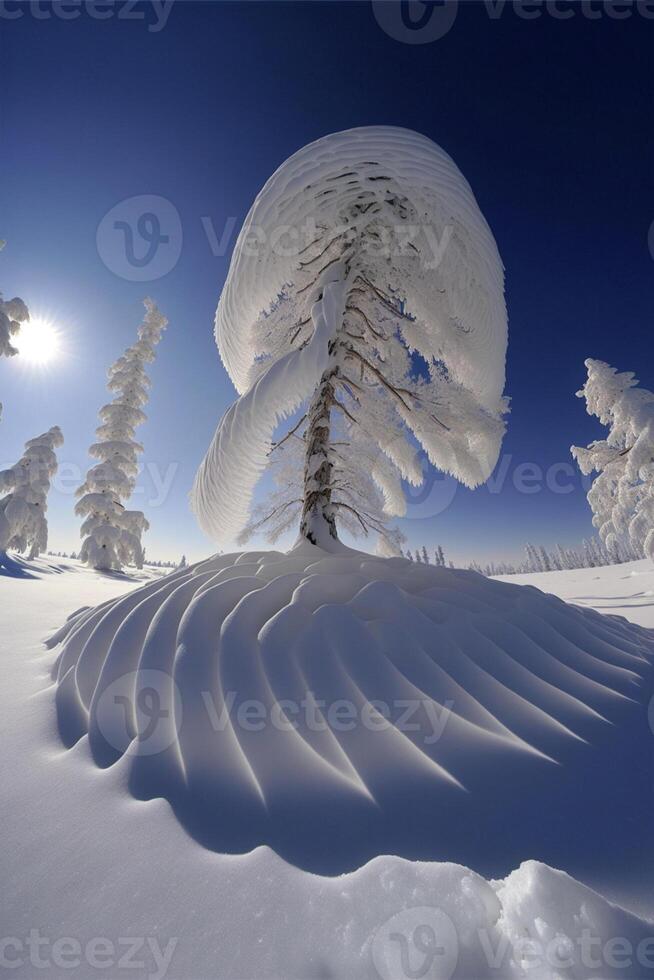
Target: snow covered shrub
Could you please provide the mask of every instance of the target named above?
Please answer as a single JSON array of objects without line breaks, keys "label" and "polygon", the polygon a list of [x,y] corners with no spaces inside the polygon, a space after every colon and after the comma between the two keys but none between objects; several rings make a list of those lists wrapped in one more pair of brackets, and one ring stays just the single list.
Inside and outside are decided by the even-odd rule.
[{"label": "snow covered shrub", "polygon": [[[225,414],[195,481],[191,500],[202,528],[220,544],[267,527],[272,541],[299,520],[301,538],[334,551],[338,522],[351,533],[376,534],[382,554],[397,553],[400,539],[387,522],[407,511],[402,480],[418,486],[424,478],[416,449],[421,444],[433,465],[472,487],[486,480],[495,465],[504,431],[504,388],[507,329],[502,265],[494,239],[462,174],[447,154],[426,137],[407,130],[384,126],[356,129],[328,136],[297,151],[272,176],[257,197],[240,232],[216,316],[216,338],[222,359],[241,397]],[[267,465],[275,464],[278,490],[252,519],[250,512],[254,487]],[[275,430],[283,420],[287,429],[275,440]]]},{"label": "snow covered shrub", "polygon": [[[19,352],[11,343],[11,337],[18,333],[22,323],[29,320],[29,311],[22,299],[16,297],[8,301],[4,301],[0,292],[0,356],[14,356]],[[5,247],[5,242],[0,239],[0,251]]]},{"label": "snow covered shrub", "polygon": [[638,381],[632,372],[619,372],[605,362],[589,359],[585,363],[588,370],[588,380],[576,396],[585,398],[588,413],[597,417],[609,430],[606,439],[593,441],[587,448],[572,446],[571,451],[583,474],[599,473],[587,495],[593,512],[593,522],[610,552],[619,551],[622,542],[627,541],[641,553],[654,560],[654,393],[638,387]]},{"label": "snow covered shrub", "polygon": [[142,512],[125,509],[121,501],[129,498],[133,491],[138,470],[137,457],[144,447],[134,439],[135,428],[147,419],[142,407],[148,402],[148,390],[151,383],[146,373],[146,365],[154,360],[156,347],[168,322],[150,299],[145,299],[146,316],[138,331],[138,339],[109,369],[108,389],[116,393],[113,401],[100,409],[99,416],[102,422],[96,431],[99,441],[90,446],[89,454],[100,461],[88,471],[85,482],[76,491],[81,498],[75,508],[76,514],[85,518],[80,535],[84,538],[79,559],[95,569],[120,569],[128,563],[141,569],[143,562],[142,534],[150,526]]},{"label": "snow covered shrub", "polygon": [[23,552],[29,549],[28,558],[34,558],[47,549],[48,529],[46,516],[48,495],[51,480],[58,467],[55,448],[63,444],[63,436],[59,427],[55,426],[43,434],[27,442],[23,456],[12,468],[0,472],[0,494],[6,494],[0,501],[0,554],[10,549]]}]

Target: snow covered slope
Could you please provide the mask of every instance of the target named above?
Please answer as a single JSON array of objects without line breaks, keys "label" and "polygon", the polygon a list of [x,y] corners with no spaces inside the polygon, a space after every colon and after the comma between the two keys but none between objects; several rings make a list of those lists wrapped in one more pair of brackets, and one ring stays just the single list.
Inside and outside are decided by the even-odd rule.
[{"label": "snow covered slope", "polygon": [[[138,583],[97,575],[70,562],[56,562],[67,570],[29,580],[0,578],[0,716],[3,720],[2,765],[5,780],[0,803],[2,828],[2,936],[13,941],[2,947],[7,960],[19,962],[13,977],[122,977],[130,960],[129,977],[289,980],[311,978],[405,978],[428,967],[425,977],[488,980],[640,977],[653,976],[654,926],[654,906],[627,886],[631,882],[599,873],[607,851],[640,860],[642,878],[651,892],[639,824],[647,818],[631,808],[631,827],[606,825],[603,846],[595,846],[596,874],[592,862],[576,862],[575,849],[583,835],[572,824],[578,818],[571,804],[529,795],[536,786],[517,779],[508,799],[495,798],[503,819],[519,831],[518,821],[556,822],[559,833],[523,852],[491,882],[480,876],[474,853],[483,854],[489,868],[494,850],[506,857],[505,841],[497,839],[497,825],[469,842],[471,871],[458,864],[413,862],[381,855],[350,875],[324,878],[291,867],[266,846],[244,856],[221,855],[201,846],[186,834],[165,800],[137,801],[129,792],[132,757],[127,754],[105,771],[95,766],[86,736],[70,751],[61,747],[50,674],[55,655],[43,652],[42,640],[76,608],[97,604],[132,591]],[[551,863],[575,872],[641,912],[639,918],[621,911],[566,875],[526,858],[543,857],[548,850]],[[612,765],[610,743],[620,735],[610,726],[599,750],[607,771]],[[620,775],[614,770],[603,795],[621,794]],[[579,769],[574,777],[590,784],[600,771],[595,767],[589,781]],[[30,929],[47,941],[35,951]],[[588,759],[596,750],[579,746]],[[68,936],[74,945],[54,945]],[[489,816],[481,807],[478,822]]]},{"label": "snow covered slope", "polygon": [[647,559],[639,561],[596,568],[587,568],[522,575],[502,576],[499,580],[517,584],[528,584],[555,595],[570,603],[588,608],[592,608],[602,613],[622,616],[644,627],[654,629],[654,563]]},{"label": "snow covered slope", "polygon": [[[62,644],[54,672],[59,731],[67,747],[86,737],[95,763],[105,769],[125,755],[131,792],[139,799],[166,798],[188,832],[203,845],[220,852],[244,853],[264,843],[301,868],[331,874],[349,870],[382,853],[461,862],[493,875],[529,856],[554,861],[565,851],[578,870],[641,867],[642,855],[632,853],[636,839],[651,853],[646,818],[651,797],[647,706],[654,691],[654,634],[630,623],[571,606],[532,588],[489,580],[473,572],[430,567],[347,550],[333,556],[307,544],[289,553],[255,552],[217,556],[69,620],[49,643]],[[641,815],[640,831],[598,858],[602,841]],[[609,792],[604,773],[610,764],[617,771]]]}]

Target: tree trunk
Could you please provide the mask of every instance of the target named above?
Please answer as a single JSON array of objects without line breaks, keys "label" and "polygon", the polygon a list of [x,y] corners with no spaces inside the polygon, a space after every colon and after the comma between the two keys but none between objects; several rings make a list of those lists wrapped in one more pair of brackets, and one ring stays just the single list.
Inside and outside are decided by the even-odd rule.
[{"label": "tree trunk", "polygon": [[332,265],[324,272],[322,293],[312,312],[316,336],[322,335],[327,346],[328,361],[308,410],[305,438],[305,454],[303,504],[299,536],[317,546],[329,549],[331,543],[338,540],[334,509],[331,501],[333,460],[331,452],[331,410],[336,400],[335,391],[340,369],[342,342],[341,334],[350,279],[349,263],[341,257],[336,265]]},{"label": "tree trunk", "polygon": [[319,547],[330,539],[338,540],[334,513],[331,504],[331,489],[333,464],[330,453],[331,408],[335,397],[334,383],[339,369],[335,363],[324,372],[308,413],[308,424],[305,437],[306,444],[305,455],[303,506],[300,529],[300,536]]}]

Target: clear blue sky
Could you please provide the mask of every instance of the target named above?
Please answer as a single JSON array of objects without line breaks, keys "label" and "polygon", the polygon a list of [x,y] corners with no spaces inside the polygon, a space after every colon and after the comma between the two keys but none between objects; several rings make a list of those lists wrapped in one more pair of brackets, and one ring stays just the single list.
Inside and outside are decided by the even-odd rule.
[{"label": "clear blue sky", "polygon": [[[501,473],[493,487],[470,492],[459,487],[442,513],[438,513],[451,488],[437,489],[409,509],[413,518],[402,523],[412,545],[442,543],[448,556],[458,561],[518,556],[525,541],[572,543],[592,531],[581,479],[552,474],[575,488],[570,493],[518,492],[515,467],[531,462],[543,470],[570,461],[569,444],[586,442],[602,433],[573,394],[584,380],[583,360],[590,355],[638,372],[644,385],[654,387],[652,323],[654,265],[648,249],[648,231],[654,216],[652,134],[654,130],[654,23],[635,12],[625,20],[610,19],[602,2],[598,19],[588,20],[577,3],[572,18],[521,19],[509,3],[495,19],[481,3],[461,3],[449,33],[429,44],[405,44],[382,30],[369,3],[193,2],[177,0],[161,30],[151,3],[136,9],[144,19],[130,19],[120,0],[104,21],[93,18],[84,4],[22,6],[8,1],[3,9],[22,16],[0,19],[3,82],[0,162],[2,186],[0,284],[5,296],[22,295],[34,313],[48,314],[63,328],[67,354],[46,374],[27,369],[18,358],[0,363],[0,398],[6,407],[0,429],[0,464],[14,462],[26,440],[56,422],[65,432],[61,460],[85,473],[108,365],[133,340],[144,295],[151,294],[171,320],[155,365],[148,423],[139,430],[146,465],[175,475],[164,503],[153,507],[157,494],[149,475],[139,502],[153,524],[145,543],[153,558],[201,557],[213,551],[188,510],[187,492],[220,416],[235,395],[213,342],[212,323],[236,230],[224,255],[214,255],[205,229],[238,228],[255,194],[272,171],[300,146],[329,132],[366,124],[395,124],[420,130],[445,148],[466,175],[496,236],[506,268],[510,329],[507,390],[513,401]],[[98,254],[96,235],[103,218],[116,204],[138,195],[158,195],[173,203],[184,235],[179,259],[170,273],[151,282],[131,282],[109,269]],[[79,547],[73,497],[60,489],[51,496],[51,547]]]}]

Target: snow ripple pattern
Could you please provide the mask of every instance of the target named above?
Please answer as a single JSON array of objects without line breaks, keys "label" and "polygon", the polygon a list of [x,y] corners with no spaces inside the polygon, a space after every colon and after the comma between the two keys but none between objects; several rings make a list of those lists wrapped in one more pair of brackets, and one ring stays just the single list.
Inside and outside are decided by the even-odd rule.
[{"label": "snow ripple pattern", "polygon": [[[48,645],[63,644],[55,667],[59,728],[69,747],[87,734],[94,760],[104,768],[124,755],[143,797],[192,798],[195,817],[201,809],[214,828],[229,816],[232,828],[220,845],[238,852],[266,842],[266,822],[291,816],[310,798],[327,820],[352,804],[383,808],[390,784],[408,791],[436,791],[444,802],[466,793],[479,794],[490,770],[514,776],[524,766],[550,767],[565,758],[570,746],[586,743],[642,705],[652,682],[653,634],[622,619],[569,605],[534,588],[495,581],[469,571],[422,566],[400,558],[380,559],[346,549],[338,556],[302,544],[289,553],[254,552],[216,556],[70,618]],[[153,682],[159,704],[155,749],[150,748]],[[409,724],[402,721],[408,705],[415,706]]]}]

